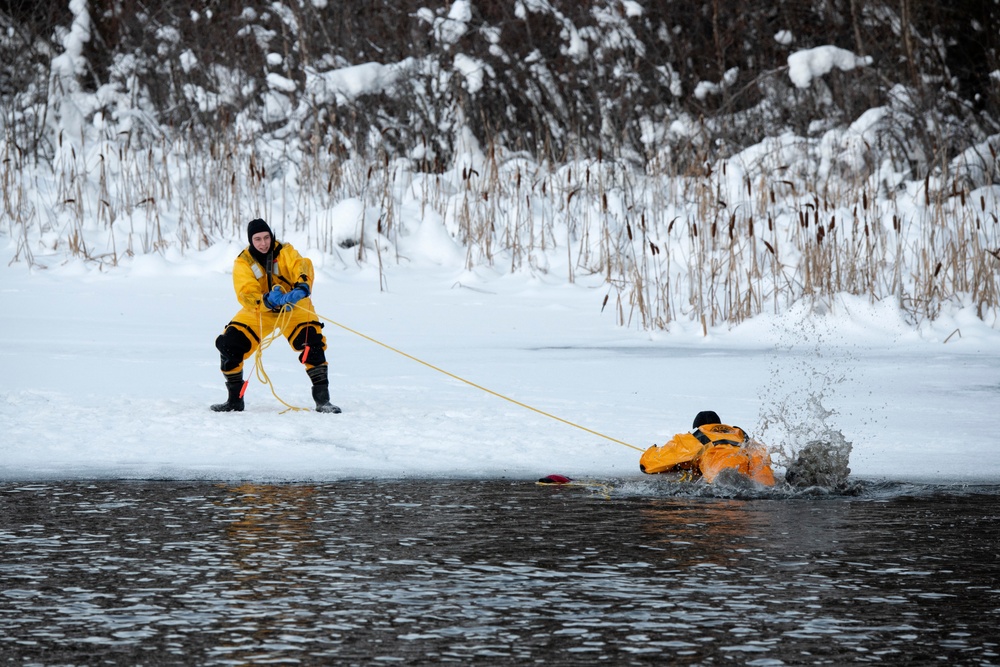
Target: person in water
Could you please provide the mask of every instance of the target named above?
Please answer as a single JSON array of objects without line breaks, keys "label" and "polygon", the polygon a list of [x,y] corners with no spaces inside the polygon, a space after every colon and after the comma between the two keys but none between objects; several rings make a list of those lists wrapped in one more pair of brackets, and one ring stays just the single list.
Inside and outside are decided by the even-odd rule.
[{"label": "person in water", "polygon": [[724,424],[715,411],[702,411],[695,416],[691,433],[675,434],[668,442],[661,446],[652,446],[643,453],[640,459],[640,471],[649,474],[672,472],[682,472],[694,478],[700,476],[710,483],[725,469],[733,469],[756,482],[768,486],[773,486],[775,481],[768,452],[764,445],[749,437],[741,428]]}]

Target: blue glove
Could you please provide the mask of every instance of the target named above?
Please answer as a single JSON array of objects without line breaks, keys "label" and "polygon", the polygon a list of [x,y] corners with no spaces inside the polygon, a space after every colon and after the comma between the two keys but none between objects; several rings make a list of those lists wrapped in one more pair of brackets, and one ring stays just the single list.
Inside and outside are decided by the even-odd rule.
[{"label": "blue glove", "polygon": [[304,298],[308,297],[308,290],[304,290],[296,286],[296,288],[289,292],[285,297],[285,304],[294,304]]},{"label": "blue glove", "polygon": [[304,297],[310,296],[311,292],[309,285],[305,282],[299,282],[294,285],[293,290],[300,290],[304,292]]},{"label": "blue glove", "polygon": [[263,299],[264,305],[272,311],[276,311],[289,302],[289,295],[282,293],[281,288],[276,285],[272,290],[264,295]]}]

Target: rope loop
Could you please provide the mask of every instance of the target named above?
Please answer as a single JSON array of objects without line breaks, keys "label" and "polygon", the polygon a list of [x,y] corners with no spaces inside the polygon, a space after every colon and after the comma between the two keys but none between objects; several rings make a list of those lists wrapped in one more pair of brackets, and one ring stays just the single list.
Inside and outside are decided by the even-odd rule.
[{"label": "rope loop", "polygon": [[290,317],[291,309],[283,309],[279,314],[273,329],[265,335],[264,330],[262,311],[258,310],[259,329],[261,333],[261,339],[255,355],[254,370],[259,380],[270,388],[274,397],[282,404],[287,407],[278,414],[284,414],[290,411],[309,411],[308,408],[297,407],[286,402],[278,395],[272,382],[267,374],[263,364],[263,351],[273,343],[281,334]]}]

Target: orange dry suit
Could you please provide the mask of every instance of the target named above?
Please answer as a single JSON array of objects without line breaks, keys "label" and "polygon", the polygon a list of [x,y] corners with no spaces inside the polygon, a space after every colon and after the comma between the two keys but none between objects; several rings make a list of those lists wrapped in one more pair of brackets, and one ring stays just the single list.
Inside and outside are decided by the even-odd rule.
[{"label": "orange dry suit", "polygon": [[224,332],[216,341],[222,360],[221,370],[228,375],[242,372],[244,362],[256,349],[262,340],[280,325],[282,334],[287,338],[291,347],[300,353],[300,361],[309,369],[325,364],[326,339],[321,330],[323,325],[318,321],[310,297],[302,298],[289,312],[271,311],[263,302],[263,296],[275,286],[280,286],[287,293],[298,283],[305,283],[311,293],[314,276],[312,261],[304,258],[290,245],[273,241],[266,266],[262,265],[246,247],[234,261],[233,280],[236,296],[242,308],[227,325]]},{"label": "orange dry suit", "polygon": [[774,475],[770,465],[770,457],[764,445],[748,437],[741,428],[722,424],[705,424],[688,433],[677,434],[662,446],[652,446],[643,453],[640,459],[640,470],[648,474],[678,471],[689,471],[693,474],[700,473],[710,484],[723,469],[732,468],[755,481],[768,486],[774,485]]}]

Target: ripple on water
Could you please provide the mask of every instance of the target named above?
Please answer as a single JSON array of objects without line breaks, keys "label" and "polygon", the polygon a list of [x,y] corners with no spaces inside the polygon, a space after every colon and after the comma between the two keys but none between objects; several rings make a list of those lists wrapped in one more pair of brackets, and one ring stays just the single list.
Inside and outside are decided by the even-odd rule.
[{"label": "ripple on water", "polygon": [[547,488],[519,481],[362,481],[325,484],[69,483],[0,485],[0,655],[26,662],[141,662],[146,655],[207,664],[258,662],[483,662],[539,660],[562,665],[597,660],[642,665],[668,656],[683,665],[727,660],[756,665],[906,659],[917,662],[997,663],[994,611],[1000,606],[995,546],[1000,540],[995,487],[928,486],[861,481],[835,491],[710,486],[643,477]]}]

